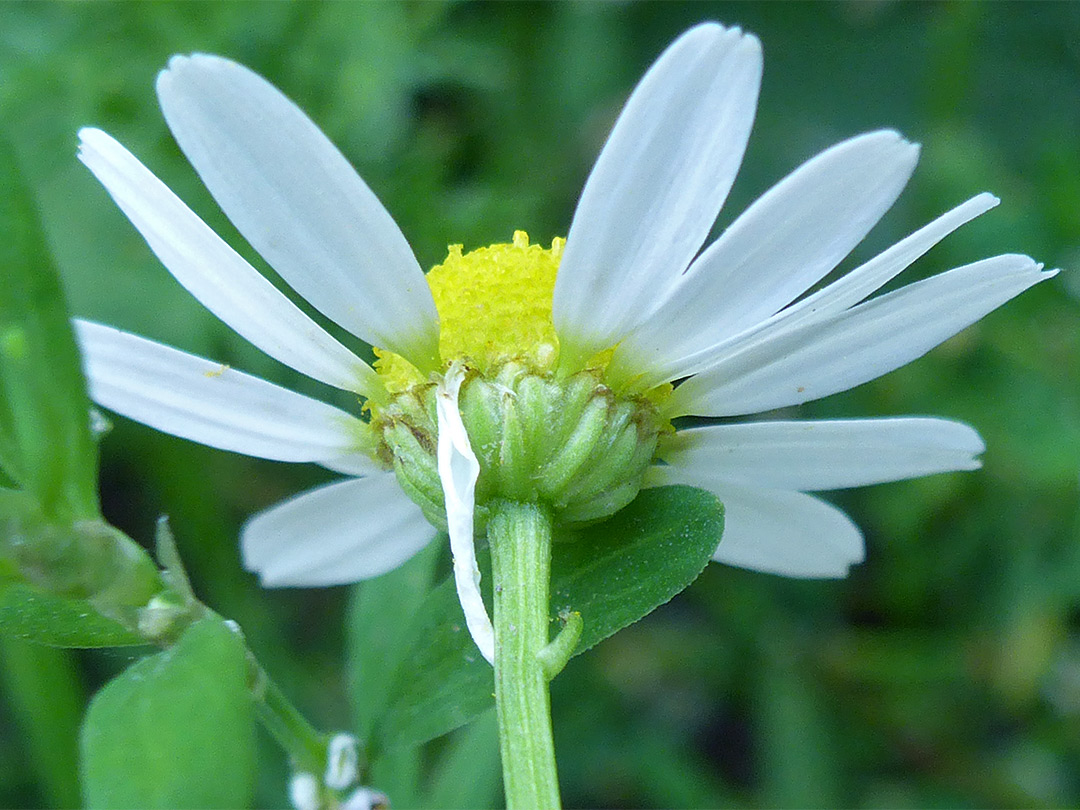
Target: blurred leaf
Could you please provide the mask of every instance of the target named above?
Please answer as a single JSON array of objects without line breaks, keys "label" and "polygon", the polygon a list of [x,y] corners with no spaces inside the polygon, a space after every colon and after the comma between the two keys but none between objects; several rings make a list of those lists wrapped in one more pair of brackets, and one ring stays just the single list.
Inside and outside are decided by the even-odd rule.
[{"label": "blurred leaf", "polygon": [[441,543],[433,542],[400,567],[384,575],[361,583],[354,588],[347,616],[347,669],[355,721],[354,729],[361,739],[367,738],[390,698],[391,689],[398,669],[409,650],[406,636],[401,631],[413,617],[429,592],[441,549]]},{"label": "blurred leaf", "polygon": [[[714,553],[723,529],[723,508],[714,495],[686,486],[647,489],[631,504],[608,521],[578,532],[573,542],[555,543],[552,562],[551,615],[554,620],[563,608],[581,612],[585,629],[575,655],[646,615],[687,587],[701,572]],[[437,737],[465,723],[490,706],[493,700],[493,670],[480,656],[468,634],[451,577],[434,590],[420,609],[409,635],[413,648],[401,671],[388,712],[379,729],[380,741],[388,747],[413,744]],[[490,576],[481,581],[490,590]]]},{"label": "blurred leaf", "polygon": [[757,700],[762,778],[763,805],[774,807],[840,806],[844,804],[839,795],[839,768],[836,746],[831,734],[829,718],[821,704],[817,686],[807,671],[806,657],[800,655],[800,647],[795,638],[787,637],[788,629],[775,625],[763,638],[764,665],[760,667]]},{"label": "blurred leaf", "polygon": [[368,755],[373,758],[371,765],[371,783],[387,794],[395,807],[415,806],[420,785],[419,751],[403,748],[390,752],[372,750],[370,745],[373,728],[386,708],[402,662],[409,651],[408,636],[400,631],[409,623],[431,588],[435,568],[443,545],[434,541],[403,565],[391,572],[359,584],[354,588],[347,615],[346,634],[347,675],[354,714],[354,729],[359,738],[368,744]]},{"label": "blurred leaf", "polygon": [[164,587],[157,568],[148,555],[127,536],[97,519],[68,524],[49,522],[29,494],[0,489],[0,633],[57,646],[91,647],[137,643],[122,627],[136,627],[140,610]]},{"label": "blurred leaf", "polygon": [[32,197],[23,182],[10,150],[0,142],[0,374],[0,463],[21,487],[35,496],[48,516],[68,520],[92,519],[98,516],[96,489],[96,448],[90,435],[89,406],[77,352],[57,274],[51,263]]},{"label": "blurred leaf", "polygon": [[24,583],[14,582],[5,583],[0,574],[0,635],[55,647],[86,648],[138,645],[147,644],[144,639],[126,629],[119,623],[103,616],[86,600],[63,599]]},{"label": "blurred leaf", "polygon": [[[405,630],[411,651],[402,667],[386,712],[376,730],[377,746],[388,749],[415,745],[439,736],[464,724],[493,704],[494,684],[492,669],[480,655],[467,631],[452,579],[448,579],[432,592],[421,607],[411,627]],[[488,556],[479,554],[482,570]],[[490,577],[485,576],[482,582],[489,585]]]},{"label": "blurred leaf", "polygon": [[498,805],[501,782],[501,765],[496,712],[489,711],[454,733],[447,743],[434,767],[431,787],[426,796],[424,806],[439,810],[453,810],[457,808],[490,808]]},{"label": "blurred leaf", "polygon": [[241,638],[214,615],[192,625],[173,648],[141,660],[104,687],[91,702],[81,734],[82,781],[86,805],[93,808],[240,808],[250,804],[254,781],[254,734],[252,702],[247,690],[245,649]]},{"label": "blurred leaf", "polygon": [[77,752],[78,727],[84,701],[83,689],[70,654],[11,639],[0,639],[0,677],[4,691],[14,712],[19,729],[25,737],[31,768],[43,788],[44,798],[50,807],[79,807]]}]

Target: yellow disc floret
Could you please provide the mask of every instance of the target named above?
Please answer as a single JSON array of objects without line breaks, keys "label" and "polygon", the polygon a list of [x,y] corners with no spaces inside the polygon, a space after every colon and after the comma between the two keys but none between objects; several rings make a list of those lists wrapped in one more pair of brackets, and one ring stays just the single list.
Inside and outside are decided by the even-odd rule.
[{"label": "yellow disc floret", "polygon": [[446,261],[432,269],[427,276],[440,318],[440,354],[445,363],[464,358],[483,375],[506,360],[517,360],[540,369],[549,368],[557,356],[558,341],[552,322],[553,291],[564,240],[556,238],[549,249],[530,244],[525,231],[516,231],[511,244],[497,244],[464,253],[461,245],[451,246]]},{"label": "yellow disc floret", "polygon": [[[661,409],[672,388],[668,384],[643,392],[620,390],[604,379],[616,347],[599,352],[575,369],[559,365],[559,342],[552,320],[554,287],[565,240],[554,239],[550,248],[530,244],[527,234],[517,230],[510,244],[497,244],[467,252],[459,245],[451,246],[446,260],[426,274],[440,320],[439,350],[444,369],[458,369],[458,412],[480,470],[475,486],[477,528],[486,520],[485,504],[501,499],[549,505],[560,525],[575,526],[605,518],[630,502],[640,489],[660,436],[671,428]],[[384,401],[367,404],[373,428],[382,438],[376,455],[393,468],[402,488],[435,526],[447,529],[444,494],[438,457],[440,374],[424,375],[403,357],[377,349],[375,367],[390,394]]]},{"label": "yellow disc floret", "polygon": [[[558,356],[558,341],[552,321],[552,303],[556,276],[565,240],[556,237],[548,249],[531,244],[525,231],[515,231],[512,243],[501,243],[463,253],[463,245],[451,245],[446,260],[426,275],[440,319],[440,355],[445,365],[459,359],[483,375],[510,360],[518,361],[540,372],[551,370]],[[418,371],[402,357],[376,348],[376,369],[392,394],[424,381]]]}]

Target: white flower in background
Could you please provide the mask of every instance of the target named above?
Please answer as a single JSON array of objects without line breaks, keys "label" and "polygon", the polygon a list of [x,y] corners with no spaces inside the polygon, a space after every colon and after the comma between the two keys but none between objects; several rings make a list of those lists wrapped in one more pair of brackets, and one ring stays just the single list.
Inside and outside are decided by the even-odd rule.
[{"label": "white flower in background", "polygon": [[[581,521],[619,509],[644,484],[684,483],[714,491],[726,507],[726,528],[716,561],[797,577],[839,577],[864,556],[861,533],[842,511],[806,493],[976,468],[983,443],[970,426],[933,418],[722,423],[670,433],[669,420],[678,416],[733,417],[792,406],[857,386],[907,363],[1052,273],[1021,254],[987,259],[869,298],[954,229],[998,204],[991,194],[979,194],[837,280],[806,296],[864,237],[897,198],[915,167],[919,148],[888,130],[847,139],[806,162],[750,206],[716,241],[701,249],[735,178],[753,122],[761,71],[760,45],[752,35],[706,23],[685,33],[654,63],[628,101],[586,183],[565,243],[543,251],[519,233],[512,244],[451,256],[427,281],[397,225],[343,157],[295,105],[247,68],[214,56],[174,57],[156,85],[165,117],[181,148],[228,217],[282,278],[326,317],[381,351],[377,370],[351,353],[278,292],[115,140],[95,129],[82,130],[80,155],[173,275],[210,310],[263,351],[316,380],[364,397],[375,415],[370,422],[226,367],[99,324],[77,322],[92,397],[102,405],[159,429],[209,445],[268,459],[317,463],[353,477],[305,493],[252,518],[242,533],[243,558],[267,585],[325,585],[360,580],[395,568],[449,526],[462,602],[482,652],[491,653],[472,548],[473,517],[481,529],[484,498],[519,487]],[[494,457],[477,438],[468,380],[489,380],[495,409],[526,408],[526,379],[557,397],[575,380],[589,380],[581,420],[622,408],[598,444],[565,446],[529,466],[513,467],[508,426]],[[422,391],[437,392],[437,451],[417,421],[405,437],[391,435],[396,413],[423,419]],[[641,452],[646,454],[625,480],[598,482],[589,465]],[[467,296],[476,295],[495,320],[475,323]],[[575,504],[565,493],[591,487],[590,501]],[[574,446],[585,466],[567,467]]]}]

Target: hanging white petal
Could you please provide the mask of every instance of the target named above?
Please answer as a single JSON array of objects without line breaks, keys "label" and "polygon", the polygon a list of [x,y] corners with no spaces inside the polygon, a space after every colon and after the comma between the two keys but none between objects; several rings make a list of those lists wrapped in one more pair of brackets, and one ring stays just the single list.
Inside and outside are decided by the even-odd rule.
[{"label": "hanging white petal", "polygon": [[443,487],[456,588],[470,634],[484,658],[494,665],[494,631],[479,589],[480,574],[476,559],[474,539],[475,486],[480,470],[458,407],[459,390],[464,378],[464,370],[455,364],[438,385],[436,404],[438,424],[437,456],[439,476]]}]

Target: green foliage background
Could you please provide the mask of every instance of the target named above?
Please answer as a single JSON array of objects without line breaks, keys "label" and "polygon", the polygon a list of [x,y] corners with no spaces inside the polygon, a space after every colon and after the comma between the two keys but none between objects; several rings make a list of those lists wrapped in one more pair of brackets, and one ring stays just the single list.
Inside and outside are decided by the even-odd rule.
[{"label": "green foliage background", "polygon": [[[566,232],[577,194],[624,96],[663,46],[689,25],[708,18],[741,25],[762,38],[766,62],[760,109],[744,167],[718,228],[803,159],[847,135],[888,125],[924,145],[920,167],[901,201],[843,267],[850,267],[978,191],[994,191],[1003,204],[947,240],[907,274],[907,281],[999,252],[1022,252],[1064,269],[1080,264],[1080,5],[1063,3],[575,4],[158,2],[0,5],[0,132],[14,147],[35,195],[73,310],[322,396],[333,396],[243,344],[174,283],[74,154],[78,126],[97,125],[119,138],[256,265],[265,268],[219,212],[181,157],[156,108],[152,80],[173,52],[214,51],[250,65],[300,103],[348,156],[396,218],[425,266],[440,262],[448,242],[474,247],[508,239],[516,227],[545,242]],[[568,806],[671,806],[1048,807],[1080,804],[1080,282],[1066,272],[961,334],[919,362],[846,394],[790,411],[803,416],[941,414],[973,423],[988,441],[984,470],[836,494],[868,536],[868,560],[844,582],[795,582],[714,565],[678,599],[574,661],[553,685],[553,709],[564,796]],[[149,542],[157,515],[168,512],[198,591],[216,610],[239,621],[264,664],[318,725],[331,729],[352,726],[343,621],[349,589],[263,592],[240,566],[235,539],[244,518],[328,474],[209,450],[118,419],[101,448],[105,515],[133,537]],[[0,806],[73,806],[76,802],[75,731],[87,695],[132,660],[129,651],[70,653],[6,641],[0,644]],[[464,733],[458,768],[420,771],[434,801],[454,803],[455,775],[480,786],[468,801],[498,803],[492,733],[476,725]],[[281,805],[286,771],[280,753],[264,739],[257,780],[261,804]],[[387,785],[411,781],[388,768]]]}]

